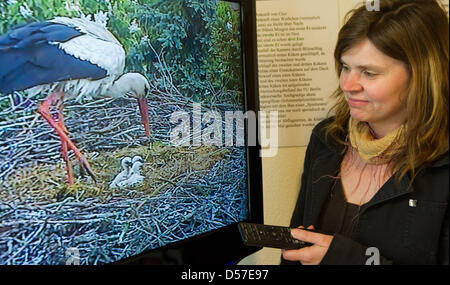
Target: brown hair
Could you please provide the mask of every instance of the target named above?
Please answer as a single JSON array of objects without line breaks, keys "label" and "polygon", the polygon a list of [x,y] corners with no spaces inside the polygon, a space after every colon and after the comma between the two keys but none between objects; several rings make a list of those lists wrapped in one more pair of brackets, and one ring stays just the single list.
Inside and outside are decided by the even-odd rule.
[{"label": "brown hair", "polygon": [[[366,38],[378,49],[385,54],[404,63],[410,73],[410,79],[406,101],[408,114],[405,126],[405,147],[397,153],[391,162],[399,181],[405,174],[410,173],[413,179],[419,170],[437,159],[448,151],[449,147],[448,117],[449,101],[448,71],[449,67],[449,33],[448,18],[445,12],[436,0],[380,0],[380,11],[368,11],[364,5],[349,12],[346,22],[339,32],[338,39],[334,54],[337,74],[340,75],[342,69],[341,58],[342,54]],[[350,117],[350,110],[340,87],[332,94],[336,99],[336,103],[331,109],[329,114],[334,113],[335,119],[325,128],[326,137],[344,145],[340,135],[347,130],[347,123]]]}]

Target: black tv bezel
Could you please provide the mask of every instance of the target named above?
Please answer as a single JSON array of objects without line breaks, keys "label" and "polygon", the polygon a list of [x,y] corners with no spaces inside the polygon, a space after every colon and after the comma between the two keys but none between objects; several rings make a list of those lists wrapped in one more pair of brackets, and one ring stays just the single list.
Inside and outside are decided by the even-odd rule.
[{"label": "black tv bezel", "polygon": [[[257,247],[248,247],[242,243],[237,223],[162,247],[112,263],[120,265],[124,264],[153,265],[192,265],[205,264],[210,265],[214,264],[219,265],[235,264],[245,257],[261,249]],[[252,111],[256,114],[259,110],[259,104],[257,62],[256,21],[256,0],[226,0],[224,1],[239,3],[241,11],[242,41],[244,72],[245,107],[247,111]],[[249,216],[246,222],[263,223],[263,198],[262,175],[262,166],[260,154],[260,147],[257,143],[254,147],[247,145],[248,193],[248,203]],[[256,134],[258,139],[260,132],[256,126]],[[258,119],[256,115],[256,125],[258,127]]]}]

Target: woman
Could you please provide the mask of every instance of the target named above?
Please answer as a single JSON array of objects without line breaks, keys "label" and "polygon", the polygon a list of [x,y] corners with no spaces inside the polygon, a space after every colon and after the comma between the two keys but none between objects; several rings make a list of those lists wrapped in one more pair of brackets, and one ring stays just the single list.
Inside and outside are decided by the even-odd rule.
[{"label": "woman", "polygon": [[333,108],[335,115],[320,123],[314,129],[307,149],[299,196],[291,222],[291,227],[307,227],[318,232],[293,229],[291,234],[297,239],[309,242],[315,245],[297,250],[284,250],[282,263],[325,264],[449,264],[449,221],[448,216],[449,178],[448,155],[449,144],[448,129],[448,68],[449,36],[448,19],[445,12],[435,0],[380,0],[380,11],[367,11],[365,5],[351,12],[350,17],[340,31],[335,52],[336,68],[340,78],[340,86],[335,93],[336,103]]}]

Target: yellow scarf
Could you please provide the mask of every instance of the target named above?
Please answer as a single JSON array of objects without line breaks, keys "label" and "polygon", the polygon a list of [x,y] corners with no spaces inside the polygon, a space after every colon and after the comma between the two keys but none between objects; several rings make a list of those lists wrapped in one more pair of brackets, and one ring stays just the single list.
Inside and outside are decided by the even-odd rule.
[{"label": "yellow scarf", "polygon": [[349,137],[351,145],[356,149],[363,160],[370,164],[380,164],[388,162],[392,156],[394,154],[402,147],[403,143],[404,125],[402,125],[398,128],[392,131],[382,138],[378,139],[374,139],[369,126],[367,123],[358,121],[350,117],[349,124]]}]

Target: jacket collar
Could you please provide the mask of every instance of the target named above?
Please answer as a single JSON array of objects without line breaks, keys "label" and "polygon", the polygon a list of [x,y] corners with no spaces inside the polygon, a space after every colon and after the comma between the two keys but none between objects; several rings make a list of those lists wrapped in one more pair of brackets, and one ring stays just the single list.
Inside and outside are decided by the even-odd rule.
[{"label": "jacket collar", "polygon": [[[311,225],[317,223],[321,210],[327,198],[332,187],[336,180],[334,177],[338,175],[345,147],[336,143],[333,143],[325,140],[325,136],[320,132],[323,128],[315,131],[315,134],[325,146],[321,151],[317,153],[315,160],[312,163],[312,184],[311,199],[312,203],[309,203],[309,210],[305,214],[305,221],[310,221]],[[406,174],[398,183],[393,175],[374,196],[372,199],[361,207],[361,213],[367,209],[382,202],[393,199],[397,197],[411,193],[414,190],[410,186],[410,179]],[[436,167],[448,165],[449,156],[448,151],[445,156],[433,163],[432,167]],[[341,139],[345,140],[345,134],[342,134]]]},{"label": "jacket collar", "polygon": [[[339,173],[340,166],[343,156],[340,152],[333,151],[329,148],[319,152],[312,164],[312,168],[311,203],[308,204],[309,208],[305,213],[305,222],[312,224],[316,224],[318,220],[324,204],[328,198],[333,185],[336,181],[336,177]],[[400,182],[396,181],[394,176],[392,176],[373,197],[372,199],[361,207],[361,213],[373,206],[391,199],[411,193],[413,191],[410,185],[410,180],[408,176],[403,177]]]},{"label": "jacket collar", "polygon": [[445,154],[439,159],[434,162],[431,167],[438,167],[445,166],[449,164],[449,152],[448,152]]}]

